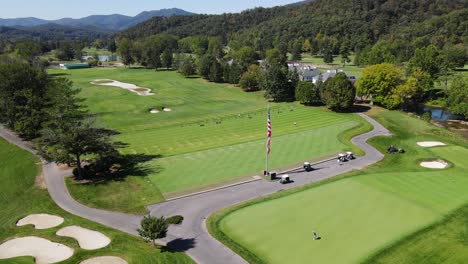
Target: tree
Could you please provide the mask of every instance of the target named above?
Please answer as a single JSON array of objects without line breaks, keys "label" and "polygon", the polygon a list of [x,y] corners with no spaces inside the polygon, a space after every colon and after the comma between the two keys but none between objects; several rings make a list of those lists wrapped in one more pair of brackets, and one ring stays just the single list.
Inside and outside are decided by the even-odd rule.
[{"label": "tree", "polygon": [[460,68],[464,67],[464,66],[468,59],[467,54],[467,50],[464,46],[463,44],[459,44],[455,45],[448,44],[446,45],[445,45],[443,50],[442,53],[444,61],[448,68],[453,69]]},{"label": "tree", "polygon": [[60,44],[58,50],[57,48],[56,56],[58,59],[68,61],[72,60],[75,56],[75,50],[71,42],[63,42],[61,43]]},{"label": "tree", "polygon": [[35,57],[41,54],[41,49],[39,45],[30,41],[26,41],[28,42],[22,42],[17,45],[16,48],[18,52],[18,55],[25,59],[31,64]]},{"label": "tree", "polygon": [[266,52],[266,63],[267,67],[280,66],[285,66],[286,64],[286,57],[284,53],[282,53],[277,49],[271,49]]},{"label": "tree", "polygon": [[217,59],[214,59],[210,67],[209,77],[208,79],[212,82],[216,82],[218,83],[223,82],[223,68],[221,64],[222,63],[219,63]]},{"label": "tree", "polygon": [[117,46],[114,38],[112,38],[108,40],[107,49],[108,47],[108,49],[111,53],[112,54],[116,52],[117,50]]},{"label": "tree", "polygon": [[179,71],[183,76],[188,77],[194,75],[196,72],[196,67],[194,59],[193,60],[192,56],[190,56],[182,58],[179,67]]},{"label": "tree", "polygon": [[298,40],[297,40],[293,42],[291,52],[292,56],[292,60],[295,61],[300,61],[302,57],[302,51],[303,45],[302,41]]},{"label": "tree", "polygon": [[323,57],[323,61],[328,64],[332,64],[334,60],[333,54],[331,50],[330,49],[326,49],[324,52]]},{"label": "tree", "polygon": [[311,52],[311,44],[309,39],[306,39],[303,44],[303,48],[304,52]]},{"label": "tree", "polygon": [[118,53],[121,57],[122,63],[127,66],[129,66],[134,63],[133,50],[133,46],[132,42],[128,39],[124,38],[119,43],[117,51]]},{"label": "tree", "polygon": [[237,63],[242,67],[242,71],[244,71],[253,63],[257,60],[257,55],[255,51],[250,47],[245,46],[241,48],[237,51],[232,53],[233,60]]},{"label": "tree", "polygon": [[152,241],[154,245],[155,246],[156,246],[156,242],[154,241],[157,239],[165,238],[168,230],[168,224],[165,218],[163,217],[157,218],[159,217],[154,217],[150,215],[148,215],[143,218],[141,222],[141,226],[142,227],[137,230],[140,236],[146,240],[147,241]]},{"label": "tree", "polygon": [[357,91],[358,95],[362,96],[371,97],[374,102],[379,103],[385,107],[391,107],[392,104],[390,104],[388,99],[392,94],[393,90],[400,85],[403,84],[403,73],[401,69],[391,64],[377,64],[365,68],[362,73],[362,77],[356,83],[357,87]]},{"label": "tree", "polygon": [[203,55],[205,56],[200,57],[198,61],[198,67],[197,65],[199,75],[200,75],[205,79],[209,79],[210,69],[211,71],[211,65],[212,65],[214,60],[213,60],[212,56],[208,55]]},{"label": "tree", "polygon": [[455,79],[454,79],[450,88],[449,93],[447,100],[447,104],[448,108],[452,113],[456,114],[463,115],[465,119],[468,119],[468,79],[460,77]]},{"label": "tree", "polygon": [[243,89],[243,90],[247,92],[258,91],[260,88],[261,77],[262,73],[260,68],[257,65],[253,64],[248,69],[242,76],[240,80],[239,84]]},{"label": "tree", "polygon": [[20,62],[15,62],[6,64],[0,64],[0,122],[4,123],[9,127],[28,139],[37,137],[43,121],[43,109],[45,105],[45,97],[47,93],[48,81],[47,74],[43,71],[37,69],[28,64]]},{"label": "tree", "polygon": [[413,57],[409,62],[410,68],[419,68],[423,71],[429,73],[432,79],[435,80],[440,72],[443,64],[443,58],[439,49],[433,45],[429,45],[429,46],[418,49],[417,48]]},{"label": "tree", "polygon": [[305,105],[317,104],[321,102],[320,93],[316,86],[311,82],[307,81],[303,81],[299,82],[296,88],[295,94],[296,100]]},{"label": "tree", "polygon": [[162,65],[167,69],[172,68],[173,58],[173,52],[170,48],[166,48],[162,54]]},{"label": "tree", "polygon": [[293,81],[288,78],[289,71],[288,71],[287,67],[276,64],[272,64],[268,69],[263,80],[262,84],[262,88],[266,90],[265,96],[272,99],[276,102],[287,102],[294,101],[295,84],[293,84]]},{"label": "tree", "polygon": [[143,50],[143,56],[145,63],[146,66],[150,68],[158,69],[162,66],[161,59],[162,48],[161,45],[155,37],[149,37],[144,41]]},{"label": "tree", "polygon": [[321,99],[326,106],[334,111],[344,111],[349,109],[353,104],[356,95],[356,91],[352,83],[348,80],[347,76],[343,73],[339,73],[333,78],[329,78],[324,84],[324,88],[321,92]]},{"label": "tree", "polygon": [[346,65],[346,63],[350,63],[351,61],[349,57],[349,43],[347,41],[343,41],[341,45],[340,50],[341,61],[344,68]]}]

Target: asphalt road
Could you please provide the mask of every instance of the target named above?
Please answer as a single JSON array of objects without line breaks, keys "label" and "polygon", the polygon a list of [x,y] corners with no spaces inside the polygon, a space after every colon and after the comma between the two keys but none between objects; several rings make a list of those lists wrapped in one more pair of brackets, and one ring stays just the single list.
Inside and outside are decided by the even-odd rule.
[{"label": "asphalt road", "polygon": [[[176,250],[183,251],[200,264],[209,264],[214,263],[233,264],[246,263],[246,261],[208,234],[205,223],[206,218],[212,213],[220,209],[245,201],[262,196],[329,178],[353,170],[361,169],[377,162],[383,158],[382,154],[366,143],[368,139],[377,136],[389,136],[390,134],[388,130],[371,118],[363,114],[359,114],[375,127],[373,131],[354,137],[351,142],[364,150],[366,154],[358,159],[344,163],[338,163],[334,160],[324,162],[314,165],[315,170],[310,172],[297,172],[289,174],[294,182],[283,186],[277,182],[270,182],[261,180],[212,191],[166,202],[146,206],[152,215],[161,216],[170,216],[179,214],[185,217],[181,225],[170,227],[167,238],[158,242]],[[53,163],[43,162],[43,172],[48,190],[53,200],[63,209],[73,214],[131,234],[135,235],[142,216],[131,215],[90,208],[80,204],[71,197],[65,185],[64,177],[70,175],[71,171],[62,171]],[[34,153],[35,151],[22,141],[0,126],[0,135],[12,143]]]}]

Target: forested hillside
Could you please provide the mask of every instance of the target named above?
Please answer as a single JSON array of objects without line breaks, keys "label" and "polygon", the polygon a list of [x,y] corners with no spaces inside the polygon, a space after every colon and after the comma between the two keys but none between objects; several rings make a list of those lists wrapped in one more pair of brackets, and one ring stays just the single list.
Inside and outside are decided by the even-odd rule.
[{"label": "forested hillside", "polygon": [[270,8],[259,8],[236,14],[229,14],[205,16],[195,16],[188,18],[175,17],[167,18],[154,18],[117,34],[119,38],[126,37],[132,39],[142,38],[147,36],[164,32],[182,37],[197,35],[204,35],[221,37],[224,42],[230,42],[252,46],[257,50],[265,50],[277,45],[282,41],[287,41],[300,38],[313,38],[320,34],[330,37],[334,37],[340,42],[346,38],[352,49],[361,49],[368,45],[376,43],[379,39],[387,38],[416,41],[424,41],[416,38],[423,37],[425,42],[438,38],[456,38],[457,42],[464,41],[462,37],[467,35],[468,22],[468,2],[464,0],[410,0],[406,1],[390,0],[318,0],[301,4]]}]

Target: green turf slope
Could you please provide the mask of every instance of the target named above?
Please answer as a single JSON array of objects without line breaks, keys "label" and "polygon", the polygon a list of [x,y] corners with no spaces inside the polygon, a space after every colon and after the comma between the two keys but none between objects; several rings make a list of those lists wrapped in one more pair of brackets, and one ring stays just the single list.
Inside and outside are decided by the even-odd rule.
[{"label": "green turf slope", "polygon": [[[264,168],[266,125],[266,103],[262,93],[245,93],[239,88],[231,85],[210,83],[200,79],[185,78],[174,72],[139,69],[85,69],[74,71],[51,70],[50,73],[59,76],[64,75],[74,81],[75,87],[82,89],[80,95],[84,97],[91,112],[96,113],[103,125],[120,133],[114,138],[129,145],[122,152],[128,154],[139,154],[154,155],[159,156],[141,165],[148,172],[146,177],[131,177],[97,184],[83,185],[68,184],[71,194],[79,201],[90,206],[134,213],[145,213],[144,205],[164,200],[165,198],[226,184],[260,173]],[[359,132],[369,128],[362,119],[353,114],[339,114],[331,112],[322,107],[305,107],[295,103],[281,104],[271,103],[271,114],[273,133],[270,169],[277,169],[291,166],[306,160],[315,160],[347,150],[358,151],[349,144],[349,135],[353,135],[352,128],[360,128]],[[112,79],[152,89],[155,95],[146,97],[140,96],[120,88],[93,85],[89,83],[96,79]],[[170,107],[172,112],[149,113],[150,108]]]},{"label": "green turf slope", "polygon": [[[383,151],[389,144],[406,147],[407,151],[405,155],[390,155],[378,164],[362,171],[350,173],[347,177],[343,177],[296,191],[273,195],[270,199],[264,198],[220,212],[208,221],[211,232],[251,262],[282,263],[361,263],[376,253],[396,243],[400,243],[401,239],[443,219],[446,215],[468,203],[468,183],[467,164],[463,157],[468,156],[468,150],[465,144],[451,138],[452,134],[397,112],[381,111],[375,118],[394,132],[393,138],[380,138],[371,140],[373,144]],[[450,167],[444,170],[435,170],[419,167],[421,160],[442,158],[450,163]],[[417,141],[442,140],[450,145],[444,147],[424,148],[417,146]],[[312,233],[315,229],[323,239],[317,241],[312,240]]]},{"label": "green turf slope", "polygon": [[[0,137],[0,206],[1,210],[0,217],[0,244],[14,237],[33,236],[39,236],[55,242],[62,243],[74,249],[75,253],[71,258],[61,263],[78,263],[90,257],[109,255],[122,257],[130,263],[193,263],[189,257],[182,253],[177,253],[156,249],[147,244],[140,239],[71,215],[58,208],[51,200],[46,190],[41,190],[33,186],[38,171],[36,164],[37,160],[33,155],[6,142]],[[81,250],[76,240],[69,238],[54,235],[61,227],[77,225],[101,232],[112,239],[111,245],[99,250]],[[62,216],[66,220],[60,227],[42,230],[36,230],[32,226],[16,227],[16,222],[27,215],[36,213],[45,213]],[[35,263],[31,257],[22,257],[13,259],[0,260],[0,263]]]}]

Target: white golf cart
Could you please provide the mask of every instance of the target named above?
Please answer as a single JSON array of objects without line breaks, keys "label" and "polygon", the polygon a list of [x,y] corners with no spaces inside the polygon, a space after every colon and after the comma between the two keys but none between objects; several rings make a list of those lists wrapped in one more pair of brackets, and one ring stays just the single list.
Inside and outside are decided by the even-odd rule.
[{"label": "white golf cart", "polygon": [[354,154],[352,153],[354,152],[347,152],[346,157],[347,160],[354,160],[355,158]]},{"label": "white golf cart", "polygon": [[286,175],[282,175],[280,181],[281,184],[286,184],[291,182],[289,175],[285,174]]},{"label": "white golf cart", "polygon": [[304,167],[304,170],[308,172],[313,170],[313,169],[312,165],[308,162],[304,162],[303,169]]},{"label": "white golf cart", "polygon": [[337,161],[340,162],[346,162],[347,160],[346,155],[344,154],[339,154]]}]

